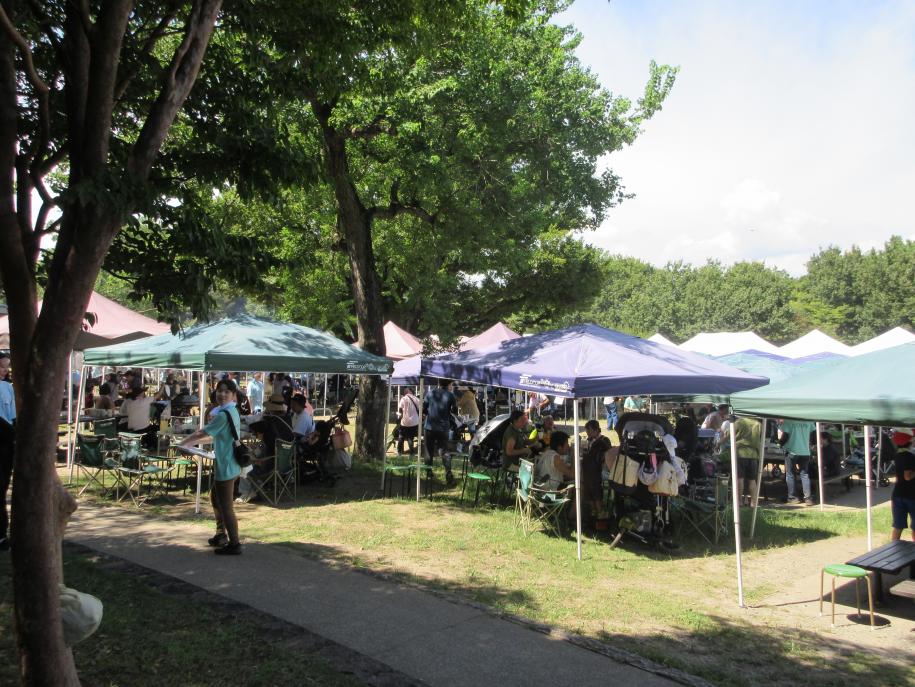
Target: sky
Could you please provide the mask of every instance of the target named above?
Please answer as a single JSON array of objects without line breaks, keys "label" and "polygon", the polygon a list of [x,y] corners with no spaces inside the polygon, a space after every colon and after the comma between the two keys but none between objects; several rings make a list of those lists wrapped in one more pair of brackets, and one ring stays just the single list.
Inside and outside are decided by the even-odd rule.
[{"label": "sky", "polygon": [[603,225],[585,240],[607,250],[661,265],[676,259],[697,265],[714,258],[726,264],[756,259],[800,276],[809,257],[825,246],[880,248],[892,234],[915,239],[915,2],[821,0],[800,2],[749,0],[578,0],[555,21],[576,26],[584,36],[576,54],[612,93],[636,99],[644,89],[650,60],[681,67],[675,86],[665,103],[632,146],[609,156],[605,163],[621,176],[627,191],[636,195],[611,211]]}]

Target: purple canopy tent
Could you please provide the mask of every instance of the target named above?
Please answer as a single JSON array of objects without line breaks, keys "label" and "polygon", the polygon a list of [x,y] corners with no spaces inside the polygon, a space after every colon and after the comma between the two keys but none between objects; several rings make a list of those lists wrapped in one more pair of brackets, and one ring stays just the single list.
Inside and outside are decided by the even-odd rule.
[{"label": "purple canopy tent", "polygon": [[[768,378],[751,375],[703,356],[590,324],[583,324],[503,342],[492,347],[421,360],[421,376],[432,376],[551,394],[572,399],[608,396],[655,394],[688,394],[707,393],[728,394],[768,384]],[[578,405],[573,403],[574,414],[576,511],[578,559],[581,560],[580,456]],[[734,497],[737,502],[736,479]]]}]

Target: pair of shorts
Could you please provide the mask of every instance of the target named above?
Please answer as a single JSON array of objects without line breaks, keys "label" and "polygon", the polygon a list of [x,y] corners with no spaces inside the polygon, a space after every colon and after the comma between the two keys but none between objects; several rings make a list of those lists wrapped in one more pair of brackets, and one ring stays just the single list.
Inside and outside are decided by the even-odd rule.
[{"label": "pair of shorts", "polygon": [[892,525],[893,529],[903,530],[910,526],[915,531],[915,499],[902,497],[892,497]]},{"label": "pair of shorts", "polygon": [[755,480],[758,475],[759,463],[757,458],[744,458],[738,457],[737,465],[738,469],[738,476],[741,478]]}]

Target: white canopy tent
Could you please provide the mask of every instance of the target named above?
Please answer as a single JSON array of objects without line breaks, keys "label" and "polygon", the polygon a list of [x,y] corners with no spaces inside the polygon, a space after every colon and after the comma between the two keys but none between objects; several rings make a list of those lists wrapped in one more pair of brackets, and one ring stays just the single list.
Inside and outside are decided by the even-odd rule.
[{"label": "white canopy tent", "polygon": [[658,332],[654,334],[646,340],[656,343],[668,346],[676,346],[676,344]]},{"label": "white canopy tent", "polygon": [[901,327],[896,327],[884,333],[866,341],[851,347],[851,355],[860,355],[897,346],[915,341],[915,334]]},{"label": "white canopy tent", "polygon": [[791,342],[780,347],[779,353],[789,358],[800,358],[821,353],[829,353],[845,356],[852,356],[852,347],[827,335],[818,329],[815,329]]},{"label": "white canopy tent", "polygon": [[780,351],[777,347],[753,332],[719,332],[715,333],[699,333],[678,346],[683,350],[717,357],[750,350],[754,350],[778,355]]}]

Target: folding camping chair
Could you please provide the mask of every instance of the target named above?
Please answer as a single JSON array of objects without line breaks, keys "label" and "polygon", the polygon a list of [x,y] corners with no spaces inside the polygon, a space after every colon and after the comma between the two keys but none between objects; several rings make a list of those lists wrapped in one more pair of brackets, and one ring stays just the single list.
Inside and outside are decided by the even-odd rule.
[{"label": "folding camping chair", "polygon": [[526,535],[533,531],[535,523],[541,524],[545,532],[552,532],[557,535],[561,535],[561,513],[565,504],[570,501],[568,497],[568,489],[558,490],[544,490],[533,485],[533,464],[529,461],[521,459],[519,466],[516,491],[516,510],[518,514],[518,523]]},{"label": "folding camping chair", "polygon": [[[157,479],[162,486],[161,481],[164,475],[168,473],[168,469],[152,463],[143,455],[141,447],[142,435],[122,432],[119,436],[120,449],[117,472],[120,478],[117,485],[118,491],[117,500],[122,500],[128,496],[138,508],[154,493],[154,487]],[[143,487],[144,479],[147,483],[147,493],[143,495]],[[124,496],[120,495],[119,490],[122,483],[125,489]]]},{"label": "folding camping chair", "polygon": [[261,480],[249,479],[256,492],[272,505],[276,505],[284,494],[292,496],[293,500],[297,500],[297,476],[295,454],[295,444],[291,441],[278,440],[275,443],[275,449],[273,470]]},{"label": "folding camping chair", "polygon": [[93,483],[102,489],[102,495],[107,496],[116,485],[118,481],[107,487],[104,482],[104,476],[106,472],[114,473],[116,466],[112,460],[104,456],[103,449],[104,437],[88,435],[77,433],[77,450],[74,458],[77,471],[77,480],[80,473],[84,473],[88,479],[85,485],[79,490],[78,495],[82,495]]},{"label": "folding camping chair", "polygon": [[710,544],[717,544],[722,536],[727,535],[732,512],[732,504],[729,495],[729,477],[719,476],[699,481],[691,487],[689,497],[676,498],[674,502],[680,513],[678,532],[687,524],[698,533]]}]

